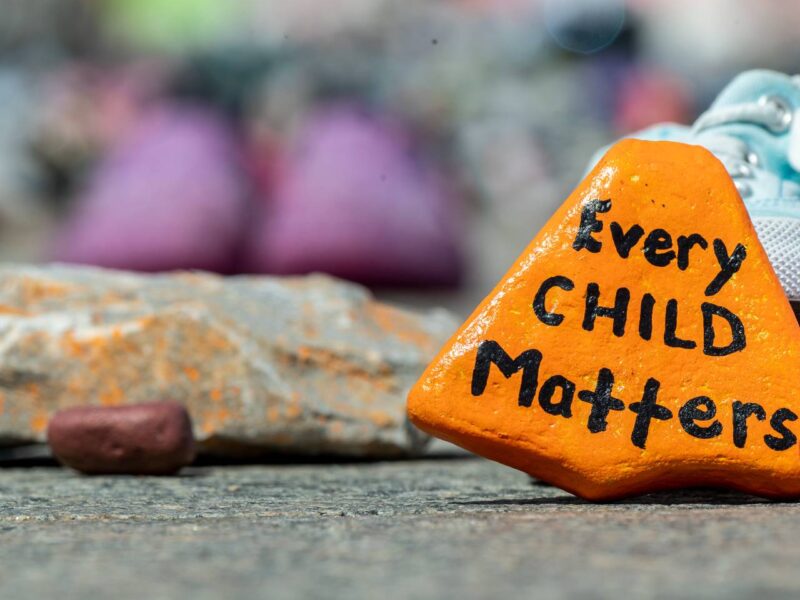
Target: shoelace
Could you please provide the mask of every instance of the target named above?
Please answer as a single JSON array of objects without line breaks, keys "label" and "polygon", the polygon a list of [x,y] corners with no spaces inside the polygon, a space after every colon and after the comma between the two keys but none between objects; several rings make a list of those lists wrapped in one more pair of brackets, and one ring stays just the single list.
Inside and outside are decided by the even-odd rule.
[{"label": "shoelace", "polygon": [[744,180],[754,177],[754,170],[760,166],[760,158],[745,141],[735,136],[714,131],[717,126],[735,123],[748,123],[762,127],[775,134],[782,134],[792,128],[792,136],[790,140],[790,163],[797,168],[792,158],[800,159],[800,136],[794,131],[800,129],[793,126],[794,116],[791,106],[779,96],[763,96],[757,101],[711,109],[700,116],[693,127],[693,132],[699,142],[717,156],[731,176],[741,196],[746,197],[752,193],[752,187]]}]

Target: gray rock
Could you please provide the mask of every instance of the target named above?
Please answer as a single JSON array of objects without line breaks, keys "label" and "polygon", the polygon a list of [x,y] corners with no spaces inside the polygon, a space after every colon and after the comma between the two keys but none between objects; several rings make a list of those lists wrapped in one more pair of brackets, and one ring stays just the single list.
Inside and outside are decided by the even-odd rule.
[{"label": "gray rock", "polygon": [[427,438],[406,424],[405,397],[408,389],[457,324],[443,311],[416,314],[376,302],[365,289],[320,275],[293,278],[251,277],[224,278],[198,273],[139,275],[93,268],[54,265],[49,267],[9,266],[0,268],[0,444],[9,445],[44,441],[48,419],[56,410],[74,405],[117,405],[169,399],[184,403],[191,413],[201,450],[228,457],[269,452],[382,457],[403,456],[421,451]]}]

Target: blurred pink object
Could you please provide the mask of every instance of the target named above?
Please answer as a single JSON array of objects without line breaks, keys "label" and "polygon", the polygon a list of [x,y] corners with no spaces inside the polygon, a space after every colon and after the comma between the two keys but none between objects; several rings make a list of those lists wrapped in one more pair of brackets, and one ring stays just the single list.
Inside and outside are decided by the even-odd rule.
[{"label": "blurred pink object", "polygon": [[530,0],[455,0],[454,4],[476,11],[494,13],[504,13],[521,14],[532,13],[540,7],[535,3],[531,3]]},{"label": "blurred pink object", "polygon": [[657,123],[666,122],[685,123],[692,119],[691,99],[685,85],[677,77],[654,70],[638,70],[632,72],[624,81],[618,93],[615,114],[615,127],[620,135],[643,129]]},{"label": "blurred pink object", "polygon": [[37,109],[38,119],[38,148],[54,161],[69,163],[82,159],[90,159],[102,152],[122,138],[141,117],[142,113],[162,95],[166,79],[165,67],[151,62],[138,62],[115,68],[99,67],[82,63],[70,64],[47,78],[45,100]]},{"label": "blurred pink object", "polygon": [[195,106],[172,104],[151,110],[120,141],[98,167],[90,180],[86,194],[78,202],[72,215],[56,240],[54,260],[141,271],[162,271],[180,269],[199,269],[226,273],[233,268],[245,218],[246,207],[241,175],[238,168],[238,151],[234,137],[224,121],[212,112]]},{"label": "blurred pink object", "polygon": [[287,274],[323,272],[366,284],[400,286],[449,286],[457,284],[461,276],[460,229],[461,215],[455,200],[436,173],[413,155],[410,139],[398,126],[372,118],[354,108],[339,106],[316,113],[307,120],[277,168],[273,191],[253,232],[248,268],[256,272]]}]

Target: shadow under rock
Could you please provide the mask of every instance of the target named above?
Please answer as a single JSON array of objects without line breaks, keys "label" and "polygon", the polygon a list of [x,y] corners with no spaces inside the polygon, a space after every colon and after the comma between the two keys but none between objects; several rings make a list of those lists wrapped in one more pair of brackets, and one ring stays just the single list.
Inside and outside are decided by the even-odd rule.
[{"label": "shadow under rock", "polygon": [[763,498],[744,493],[727,490],[699,488],[656,492],[619,500],[596,502],[589,501],[573,496],[563,496],[467,501],[457,501],[452,504],[478,506],[501,506],[570,505],[662,505],[666,506],[675,505],[713,505],[723,506],[740,505],[771,504],[782,503],[783,501]]},{"label": "shadow under rock", "polygon": [[340,464],[370,464],[386,462],[423,462],[428,460],[443,461],[478,460],[475,455],[466,454],[444,453],[426,454],[411,456],[393,456],[365,457],[327,454],[321,455],[300,455],[273,453],[268,453],[262,455],[246,456],[234,458],[210,454],[200,454],[194,464],[196,466],[257,465],[317,465]]},{"label": "shadow under rock", "polygon": [[[395,457],[360,457],[336,455],[298,455],[274,453],[266,453],[249,456],[229,457],[205,453],[201,453],[191,466],[196,467],[250,465],[299,465],[366,464],[384,462],[400,462],[404,461],[419,462],[428,460],[445,461],[473,460],[477,458],[473,455],[462,453],[438,452],[424,454],[417,456]],[[47,444],[32,444],[21,446],[0,448],[0,468],[55,467],[61,466],[52,455]]]},{"label": "shadow under rock", "polygon": [[59,464],[52,456],[48,446],[45,444],[30,444],[13,447],[4,447],[0,448],[0,468],[35,467],[49,467],[58,466]]}]

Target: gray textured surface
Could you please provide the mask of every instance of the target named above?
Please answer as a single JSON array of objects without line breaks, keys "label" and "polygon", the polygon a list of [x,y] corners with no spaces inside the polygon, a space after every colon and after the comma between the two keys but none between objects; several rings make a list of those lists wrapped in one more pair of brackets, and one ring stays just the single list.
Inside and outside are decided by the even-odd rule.
[{"label": "gray textured surface", "polygon": [[0,598],[6,600],[52,597],[67,600],[97,597],[132,598],[348,598],[685,598],[799,597],[800,593],[800,503],[772,503],[742,495],[698,491],[657,495],[615,504],[587,504],[556,489],[532,484],[524,475],[478,458],[373,464],[260,466],[196,468],[179,478],[84,478],[56,468],[0,470]]}]

